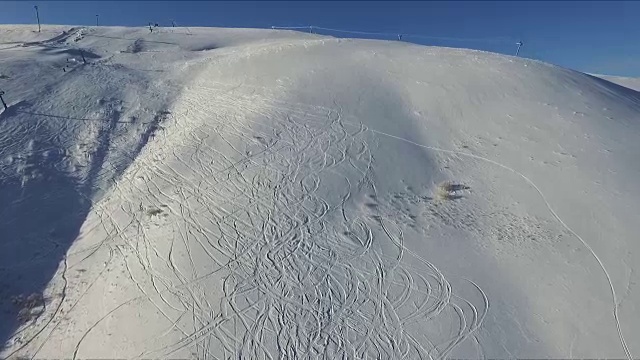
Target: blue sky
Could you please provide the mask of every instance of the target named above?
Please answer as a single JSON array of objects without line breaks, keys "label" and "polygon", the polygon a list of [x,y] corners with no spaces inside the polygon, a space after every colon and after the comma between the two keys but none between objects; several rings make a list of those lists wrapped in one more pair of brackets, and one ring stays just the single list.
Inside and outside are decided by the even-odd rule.
[{"label": "blue sky", "polygon": [[[403,40],[430,45],[464,47],[513,54],[516,47],[515,42],[521,40],[525,43],[520,55],[545,61],[586,72],[615,75],[640,77],[640,2],[607,2],[555,1],[527,2],[508,1],[488,2],[373,2],[361,1],[349,2],[327,1],[268,2],[144,1],[109,1],[87,2],[20,1],[16,2],[0,2],[0,23],[35,23],[34,5],[38,5],[43,23],[58,24],[95,25],[95,15],[100,14],[100,25],[142,26],[150,21],[169,26],[172,18],[181,26],[257,27],[314,25],[329,28],[364,31],[415,34],[423,37],[404,35]],[[447,40],[424,38],[429,36],[452,38]],[[327,31],[318,31],[330,35],[346,35]]]}]

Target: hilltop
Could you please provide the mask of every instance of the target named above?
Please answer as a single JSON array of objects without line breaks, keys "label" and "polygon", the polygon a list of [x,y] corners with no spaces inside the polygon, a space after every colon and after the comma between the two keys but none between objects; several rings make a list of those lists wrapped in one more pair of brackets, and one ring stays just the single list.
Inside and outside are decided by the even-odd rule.
[{"label": "hilltop", "polygon": [[0,25],[0,88],[9,107],[0,113],[0,333],[3,357],[66,358],[318,358],[585,358],[622,358],[640,355],[638,289],[640,168],[640,92],[596,77],[538,61],[472,50],[420,46],[397,41],[341,39],[289,31],[207,28],[149,28],[46,26],[37,34],[32,26]]}]

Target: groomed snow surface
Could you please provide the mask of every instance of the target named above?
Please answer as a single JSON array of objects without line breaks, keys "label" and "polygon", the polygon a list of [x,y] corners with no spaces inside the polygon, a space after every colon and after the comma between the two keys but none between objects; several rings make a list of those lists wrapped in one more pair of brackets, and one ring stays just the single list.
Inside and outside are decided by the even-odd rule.
[{"label": "groomed snow surface", "polygon": [[0,332],[2,358],[382,358],[631,358],[640,356],[640,240],[640,92],[599,78],[536,61],[477,51],[419,46],[401,42],[339,39],[287,31],[199,28],[140,28],[45,26],[40,34],[32,26],[0,26],[0,88],[9,107],[0,114]]}]

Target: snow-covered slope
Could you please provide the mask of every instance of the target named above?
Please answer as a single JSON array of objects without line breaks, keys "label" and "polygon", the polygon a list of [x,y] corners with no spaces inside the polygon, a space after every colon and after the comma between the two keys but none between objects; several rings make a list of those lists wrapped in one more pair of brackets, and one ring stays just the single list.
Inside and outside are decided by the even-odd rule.
[{"label": "snow-covered slope", "polygon": [[640,256],[638,233],[640,94],[597,78],[539,62],[476,51],[423,47],[400,42],[345,40],[298,33],[266,30],[185,28],[147,30],[143,28],[45,28],[36,36],[30,27],[0,27],[0,86],[10,107],[0,114],[1,205],[0,234],[3,356],[98,358],[326,358],[629,357],[640,354],[638,266]]},{"label": "snow-covered slope", "polygon": [[608,81],[628,88],[636,91],[640,91],[640,78],[623,77],[617,76],[597,75],[593,75]]}]

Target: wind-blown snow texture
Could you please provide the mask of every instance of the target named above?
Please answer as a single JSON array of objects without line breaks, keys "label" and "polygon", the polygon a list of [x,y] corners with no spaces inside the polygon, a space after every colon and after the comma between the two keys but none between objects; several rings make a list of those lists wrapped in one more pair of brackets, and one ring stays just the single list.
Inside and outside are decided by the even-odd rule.
[{"label": "wind-blown snow texture", "polygon": [[[0,113],[0,332],[3,357],[70,358],[568,358],[630,358],[640,353],[638,266],[640,258],[638,204],[640,197],[640,92],[598,78],[539,62],[478,51],[425,47],[399,42],[348,40],[284,31],[194,28],[166,29],[44,26],[41,34],[26,26],[1,26],[0,31],[0,87],[10,108]],[[442,181],[451,181],[450,194],[437,189]]]}]

